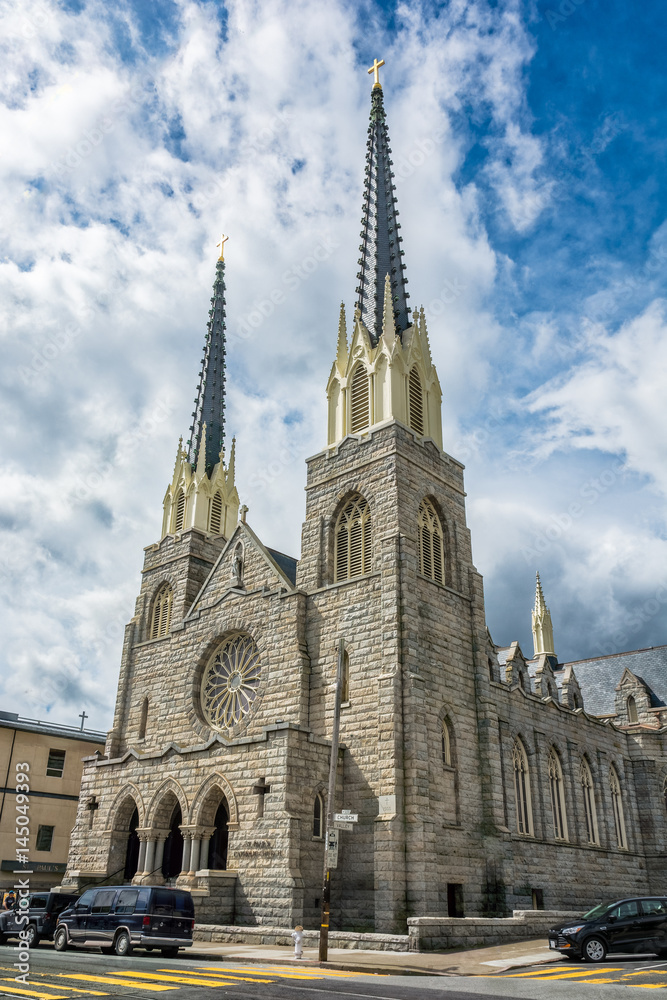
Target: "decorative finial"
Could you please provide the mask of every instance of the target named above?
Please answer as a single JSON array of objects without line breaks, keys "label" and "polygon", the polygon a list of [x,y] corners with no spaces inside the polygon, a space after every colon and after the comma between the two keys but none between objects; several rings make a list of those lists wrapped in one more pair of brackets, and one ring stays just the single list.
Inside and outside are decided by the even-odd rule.
[{"label": "decorative finial", "polygon": [[374,88],[376,87],[381,89],[381,85],[379,79],[379,68],[385,65],[385,60],[378,61],[375,57],[373,66],[368,69],[368,73],[374,73]]},{"label": "decorative finial", "polygon": [[220,260],[224,260],[224,244],[228,241],[229,237],[222,234],[221,242],[215,246],[220,247],[221,251],[220,255],[218,259]]}]

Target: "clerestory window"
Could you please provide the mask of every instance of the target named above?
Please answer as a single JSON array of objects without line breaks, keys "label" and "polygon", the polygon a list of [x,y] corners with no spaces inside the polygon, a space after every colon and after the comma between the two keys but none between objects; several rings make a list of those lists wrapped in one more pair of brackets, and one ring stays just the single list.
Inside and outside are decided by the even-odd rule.
[{"label": "clerestory window", "polygon": [[518,833],[528,836],[533,836],[532,801],[531,803],[530,779],[527,755],[521,740],[515,739],[513,747],[513,761],[515,796],[516,826]]},{"label": "clerestory window", "polygon": [[559,756],[553,747],[548,754],[548,771],[551,805],[554,838],[560,840],[568,840],[568,835],[565,808],[563,776]]},{"label": "clerestory window", "polygon": [[627,844],[624,821],[624,815],[620,783],[617,771],[613,765],[610,766],[610,788],[614,825],[617,847],[620,849],[627,849]]},{"label": "clerestory window", "polygon": [[371,515],[367,499],[357,494],[349,501],[341,512],[336,525],[335,538],[335,582],[347,580],[370,572],[371,562]]},{"label": "clerestory window", "polygon": [[587,842],[591,844],[598,844],[599,840],[593,779],[589,764],[585,758],[581,760],[580,773],[580,779],[583,797]]}]

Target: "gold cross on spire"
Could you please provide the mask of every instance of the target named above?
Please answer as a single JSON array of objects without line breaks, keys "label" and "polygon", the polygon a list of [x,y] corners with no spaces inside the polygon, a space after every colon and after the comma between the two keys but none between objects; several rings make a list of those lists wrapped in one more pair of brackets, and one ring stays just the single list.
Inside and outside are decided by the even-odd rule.
[{"label": "gold cross on spire", "polygon": [[385,60],[378,61],[375,57],[373,66],[368,69],[368,73],[374,73],[374,87],[382,88],[379,79],[379,68],[385,65]]},{"label": "gold cross on spire", "polygon": [[220,255],[219,260],[224,260],[224,244],[228,241],[229,237],[222,234],[221,242],[215,246],[220,247],[221,251]]}]

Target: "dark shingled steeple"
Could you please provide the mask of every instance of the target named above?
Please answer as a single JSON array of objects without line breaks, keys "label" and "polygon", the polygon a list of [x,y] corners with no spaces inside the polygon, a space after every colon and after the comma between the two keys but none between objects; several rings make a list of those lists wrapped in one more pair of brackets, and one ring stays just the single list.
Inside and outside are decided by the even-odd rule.
[{"label": "dark shingled steeple", "polygon": [[372,90],[370,121],[368,132],[362,224],[357,293],[357,305],[361,312],[361,317],[370,334],[374,346],[382,333],[385,276],[390,275],[396,332],[401,334],[410,324],[407,300],[409,296],[400,246],[402,239],[398,234],[400,227],[393,180],[391,153],[381,86],[376,83]]},{"label": "dark shingled steeple", "polygon": [[206,459],[206,473],[210,475],[223,447],[224,430],[225,374],[226,341],[225,336],[225,263],[221,256],[217,263],[206,338],[192,423],[188,445],[188,458],[193,467],[197,465],[205,424],[206,428],[205,455]]}]

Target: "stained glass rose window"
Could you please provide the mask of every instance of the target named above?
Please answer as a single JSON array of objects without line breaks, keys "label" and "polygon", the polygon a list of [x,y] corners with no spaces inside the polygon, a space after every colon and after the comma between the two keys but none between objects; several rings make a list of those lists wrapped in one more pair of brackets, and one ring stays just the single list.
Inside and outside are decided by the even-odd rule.
[{"label": "stained glass rose window", "polygon": [[261,668],[259,653],[252,637],[245,633],[234,633],[224,640],[213,655],[204,673],[201,690],[201,701],[203,713],[210,725],[217,729],[229,729],[239,724],[251,709],[259,688]]}]

